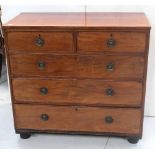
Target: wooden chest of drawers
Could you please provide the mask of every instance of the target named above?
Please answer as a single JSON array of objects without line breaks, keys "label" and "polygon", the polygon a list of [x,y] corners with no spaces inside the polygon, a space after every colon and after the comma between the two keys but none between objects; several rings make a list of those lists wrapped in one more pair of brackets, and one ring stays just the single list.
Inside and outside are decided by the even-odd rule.
[{"label": "wooden chest of drawers", "polygon": [[143,13],[23,13],[4,25],[7,62],[9,71],[10,85],[13,109],[15,129],[17,133],[20,133],[21,138],[29,138],[31,133],[42,132],[53,133],[69,133],[92,134],[101,134],[127,137],[128,141],[135,144],[142,136],[143,116],[145,97],[145,91],[149,42],[150,27],[148,21]]}]

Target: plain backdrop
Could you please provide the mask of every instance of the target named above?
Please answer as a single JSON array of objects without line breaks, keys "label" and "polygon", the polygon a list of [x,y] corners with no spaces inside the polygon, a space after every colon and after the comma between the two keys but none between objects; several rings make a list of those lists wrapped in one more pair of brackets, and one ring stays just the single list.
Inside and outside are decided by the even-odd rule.
[{"label": "plain backdrop", "polygon": [[148,18],[152,28],[151,27],[150,41],[150,45],[149,56],[148,65],[147,84],[145,106],[145,115],[151,116],[155,116],[155,68],[154,70],[155,64],[155,35],[152,34],[155,34],[155,5],[107,5],[80,5],[66,5],[62,6],[44,5],[2,5],[2,22],[4,23],[6,22],[17,15],[21,12],[86,12],[84,11],[91,12],[144,12]]}]

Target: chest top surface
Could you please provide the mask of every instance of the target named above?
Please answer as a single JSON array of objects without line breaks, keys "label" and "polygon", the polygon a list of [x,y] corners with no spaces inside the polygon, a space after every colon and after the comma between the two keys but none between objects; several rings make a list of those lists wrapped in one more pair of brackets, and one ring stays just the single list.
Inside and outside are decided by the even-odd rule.
[{"label": "chest top surface", "polygon": [[124,28],[122,27],[129,28],[150,28],[150,25],[144,13],[121,13],[117,12],[113,13],[95,13],[89,12],[91,13],[22,13],[17,16],[13,19],[3,25],[4,29],[18,27],[67,27],[71,27],[76,28],[81,27],[85,28],[94,27],[109,27]]}]

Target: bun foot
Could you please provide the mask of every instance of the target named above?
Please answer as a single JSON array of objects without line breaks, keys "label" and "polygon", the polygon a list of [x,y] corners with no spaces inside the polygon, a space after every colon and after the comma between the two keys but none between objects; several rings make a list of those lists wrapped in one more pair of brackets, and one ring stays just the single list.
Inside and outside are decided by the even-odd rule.
[{"label": "bun foot", "polygon": [[139,139],[139,137],[128,137],[127,139],[129,143],[134,144],[138,143]]},{"label": "bun foot", "polygon": [[20,138],[23,139],[27,139],[31,137],[31,134],[29,133],[20,133]]}]

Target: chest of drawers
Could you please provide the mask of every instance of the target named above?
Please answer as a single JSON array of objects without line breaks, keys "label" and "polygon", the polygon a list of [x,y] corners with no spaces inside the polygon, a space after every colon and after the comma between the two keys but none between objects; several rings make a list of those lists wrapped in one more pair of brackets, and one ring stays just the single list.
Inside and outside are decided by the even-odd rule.
[{"label": "chest of drawers", "polygon": [[135,144],[142,136],[143,120],[143,116],[145,97],[145,91],[149,42],[150,25],[143,13],[23,13],[4,25],[6,51],[13,111],[15,128],[16,132],[20,134],[21,138],[28,138],[33,133],[43,132],[46,133],[66,133],[89,134],[95,134],[121,136],[127,137],[128,141]]}]

